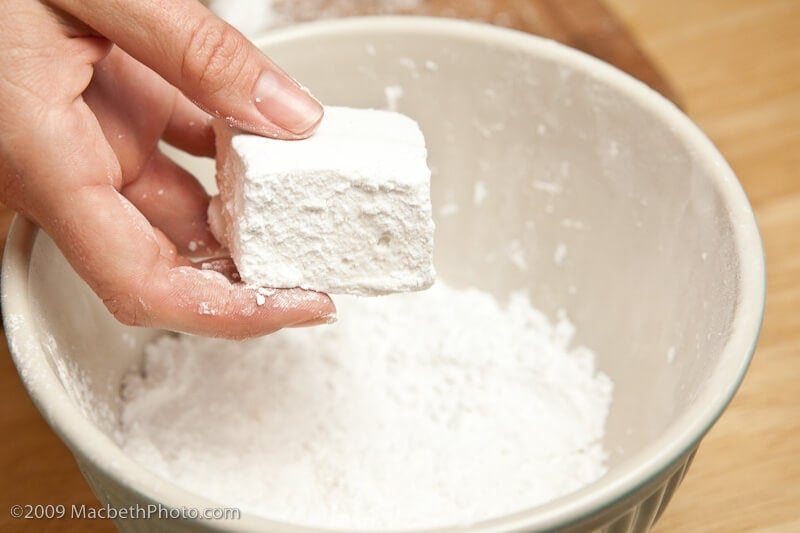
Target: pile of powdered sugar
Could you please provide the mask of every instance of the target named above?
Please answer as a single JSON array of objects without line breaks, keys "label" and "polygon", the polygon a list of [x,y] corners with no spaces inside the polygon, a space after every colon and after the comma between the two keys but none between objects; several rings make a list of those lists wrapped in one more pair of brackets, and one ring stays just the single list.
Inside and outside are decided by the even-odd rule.
[{"label": "pile of powdered sugar", "polygon": [[473,289],[458,290],[439,283],[426,292],[371,298],[337,297],[340,321],[332,326],[285,330],[263,338],[239,343],[188,336],[163,336],[147,348],[143,372],[129,375],[124,382],[119,443],[136,461],[189,490],[221,503],[273,519],[304,525],[369,530],[463,524],[536,506],[582,487],[604,475],[606,454],[601,443],[612,393],[611,380],[596,370],[592,351],[570,346],[574,328],[563,316],[554,325],[521,294],[512,295],[507,305],[500,306],[492,295]]}]

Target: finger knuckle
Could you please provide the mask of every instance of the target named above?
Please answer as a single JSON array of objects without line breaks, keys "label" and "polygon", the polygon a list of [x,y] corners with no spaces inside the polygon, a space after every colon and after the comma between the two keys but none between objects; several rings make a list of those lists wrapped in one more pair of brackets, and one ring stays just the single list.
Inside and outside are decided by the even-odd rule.
[{"label": "finger knuckle", "polygon": [[235,30],[215,17],[209,16],[201,21],[192,31],[183,54],[183,62],[181,75],[183,79],[195,84],[199,90],[205,93],[216,93],[231,85],[242,71],[246,59],[246,44],[244,38]]}]

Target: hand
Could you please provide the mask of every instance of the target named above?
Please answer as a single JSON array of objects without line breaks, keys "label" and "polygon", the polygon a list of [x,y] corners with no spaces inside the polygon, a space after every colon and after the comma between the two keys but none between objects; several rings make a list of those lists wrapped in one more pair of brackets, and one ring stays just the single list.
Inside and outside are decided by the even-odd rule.
[{"label": "hand", "polygon": [[159,138],[197,155],[214,156],[213,134],[206,113],[227,119],[231,124],[259,134],[299,139],[312,133],[322,116],[322,106],[239,34],[194,0],[3,0],[0,23],[0,200],[37,223],[52,237],[71,264],[121,322],[235,339],[264,334],[287,326],[325,323],[336,311],[327,294],[292,289],[257,298],[256,288],[233,283],[214,270],[231,270],[230,259],[198,265],[188,259],[218,253],[220,246],[209,232],[206,215],[209,198],[197,181],[157,150]]}]

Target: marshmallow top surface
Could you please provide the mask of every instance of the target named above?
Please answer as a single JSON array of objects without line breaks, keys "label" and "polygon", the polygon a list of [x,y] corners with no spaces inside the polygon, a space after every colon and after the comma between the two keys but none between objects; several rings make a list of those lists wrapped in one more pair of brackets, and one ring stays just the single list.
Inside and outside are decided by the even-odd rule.
[{"label": "marshmallow top surface", "polygon": [[329,106],[325,108],[325,114],[316,132],[310,137],[301,141],[284,141],[241,133],[233,136],[231,143],[234,150],[241,155],[247,170],[258,172],[263,169],[271,173],[312,171],[323,169],[327,171],[340,170],[364,181],[378,185],[387,181],[411,184],[430,181],[430,175],[419,172],[419,164],[426,161],[427,153],[423,136],[416,122],[407,116],[389,111]]},{"label": "marshmallow top surface", "polygon": [[277,288],[299,287],[326,292],[371,295],[426,289],[434,282],[434,271],[432,263],[433,229],[430,200],[430,179],[424,137],[416,122],[401,114],[387,111],[329,107],[315,135],[302,141],[282,141],[239,132],[217,122],[218,177],[226,241],[243,280],[249,284]]}]

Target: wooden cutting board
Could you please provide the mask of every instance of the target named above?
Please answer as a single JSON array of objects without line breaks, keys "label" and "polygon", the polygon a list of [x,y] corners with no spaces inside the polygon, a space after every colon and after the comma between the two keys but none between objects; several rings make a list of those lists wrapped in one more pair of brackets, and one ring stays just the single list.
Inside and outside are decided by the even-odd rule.
[{"label": "wooden cutting board", "polygon": [[[387,0],[382,2],[350,0],[294,0],[276,3],[276,8],[282,17],[282,24],[319,18],[367,14],[414,14],[465,18],[504,26],[548,37],[582,50],[613,64],[643,81],[675,102],[675,93],[613,14],[598,0],[572,0],[568,2],[553,0]],[[0,339],[0,432],[4,437],[0,442],[0,469],[2,476],[0,487],[0,531],[114,531],[112,523],[103,520],[87,521],[28,521],[11,519],[8,510],[15,504],[53,504],[97,506],[97,502],[78,470],[69,452],[45,423],[28,397],[11,362],[4,339]],[[0,204],[0,246],[5,243],[11,212]]]}]

